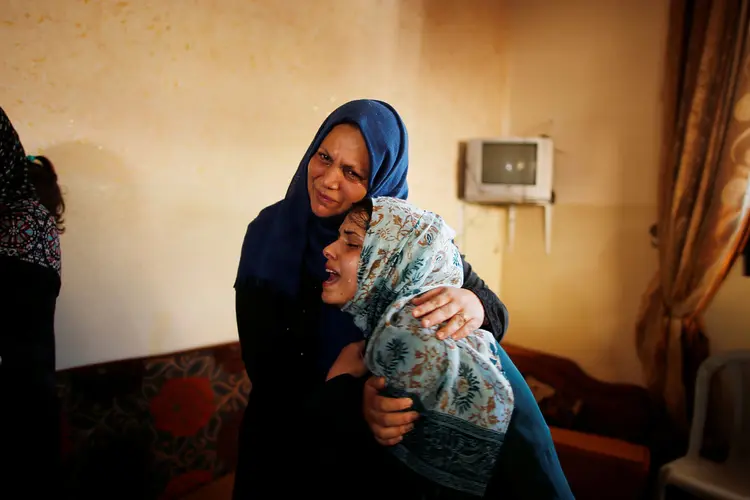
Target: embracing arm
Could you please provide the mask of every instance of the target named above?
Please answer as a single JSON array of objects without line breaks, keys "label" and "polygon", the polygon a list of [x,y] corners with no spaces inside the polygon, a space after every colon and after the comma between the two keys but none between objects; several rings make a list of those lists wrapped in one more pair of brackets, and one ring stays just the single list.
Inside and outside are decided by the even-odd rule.
[{"label": "embracing arm", "polygon": [[457,340],[463,338],[481,328],[490,331],[499,342],[506,332],[508,323],[508,313],[506,308],[498,298],[472,270],[471,266],[461,256],[464,275],[464,283],[462,288],[448,287],[440,287],[427,291],[412,300],[412,304],[416,306],[413,313],[415,318],[420,318],[422,326],[426,328],[439,324],[443,324],[436,334],[438,340],[451,337]]},{"label": "embracing arm", "polygon": [[508,311],[506,307],[497,296],[473,270],[471,265],[466,261],[463,255],[461,255],[463,265],[464,277],[464,281],[463,288],[469,290],[475,294],[482,304],[485,314],[484,324],[481,326],[490,331],[498,341],[501,341],[508,327]]}]

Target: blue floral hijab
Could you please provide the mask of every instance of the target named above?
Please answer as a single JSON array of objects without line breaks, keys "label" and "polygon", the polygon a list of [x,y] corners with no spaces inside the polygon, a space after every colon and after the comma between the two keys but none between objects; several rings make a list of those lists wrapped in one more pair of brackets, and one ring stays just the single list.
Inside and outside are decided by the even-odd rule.
[{"label": "blue floral hijab", "polygon": [[514,394],[500,364],[500,347],[490,332],[479,330],[461,340],[438,340],[435,335],[437,327],[425,328],[413,317],[411,301],[415,296],[441,286],[461,287],[463,280],[463,268],[458,250],[453,242],[455,233],[438,215],[417,208],[401,200],[383,197],[372,199],[372,215],[365,238],[358,271],[358,288],[355,297],[342,308],[352,316],[367,338],[364,362],[374,375],[386,378],[388,396],[413,398],[414,408],[422,414],[413,431],[407,434],[402,442],[389,449],[409,468],[438,484],[481,497],[486,489],[514,409]]}]

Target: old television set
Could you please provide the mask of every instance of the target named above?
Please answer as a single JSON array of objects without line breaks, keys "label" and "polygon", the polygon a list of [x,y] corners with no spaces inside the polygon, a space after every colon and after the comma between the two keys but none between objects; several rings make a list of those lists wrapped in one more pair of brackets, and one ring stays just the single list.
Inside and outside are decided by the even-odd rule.
[{"label": "old television set", "polygon": [[467,141],[463,177],[463,193],[465,201],[475,203],[509,205],[516,204],[544,204],[553,202],[552,182],[553,178],[553,157],[554,151],[552,139],[543,137],[537,138],[498,138],[474,139]]}]

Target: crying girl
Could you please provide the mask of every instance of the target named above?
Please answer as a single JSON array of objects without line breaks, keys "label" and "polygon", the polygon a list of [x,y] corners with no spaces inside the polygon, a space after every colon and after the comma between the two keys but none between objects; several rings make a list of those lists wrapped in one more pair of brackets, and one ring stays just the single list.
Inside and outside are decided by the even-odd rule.
[{"label": "crying girl", "polygon": [[399,199],[382,197],[364,201],[354,207],[340,227],[339,238],[324,250],[329,277],[323,286],[322,299],[352,315],[356,324],[364,333],[366,341],[359,368],[341,357],[331,370],[329,378],[346,373],[360,376],[366,371],[386,379],[386,396],[411,398],[420,416],[411,432],[398,444],[389,448],[395,458],[422,481],[451,495],[484,496],[514,410],[514,393],[504,373],[499,354],[500,347],[490,332],[478,330],[461,340],[439,340],[435,334],[439,326],[423,327],[412,313],[412,298],[435,288],[447,286],[460,287],[464,278],[459,252],[453,242],[455,233],[438,215],[417,208]]}]

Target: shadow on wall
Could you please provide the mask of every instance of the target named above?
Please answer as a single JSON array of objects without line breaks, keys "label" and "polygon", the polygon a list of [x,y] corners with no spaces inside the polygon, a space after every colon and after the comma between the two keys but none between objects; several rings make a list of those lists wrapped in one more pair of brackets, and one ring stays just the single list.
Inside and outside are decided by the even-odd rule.
[{"label": "shadow on wall", "polygon": [[[101,361],[115,331],[132,331],[133,352],[146,351],[139,343],[137,332],[148,331],[137,323],[144,308],[154,300],[147,286],[138,286],[137,281],[142,274],[127,274],[127,269],[137,269],[140,262],[148,262],[148,248],[149,236],[146,213],[131,172],[117,156],[99,146],[83,143],[63,143],[45,149],[44,153],[56,165],[67,206],[65,222],[66,231],[62,238],[63,265],[62,276],[63,284],[56,315],[57,365],[59,369]],[[131,353],[122,353],[123,358]]]}]

